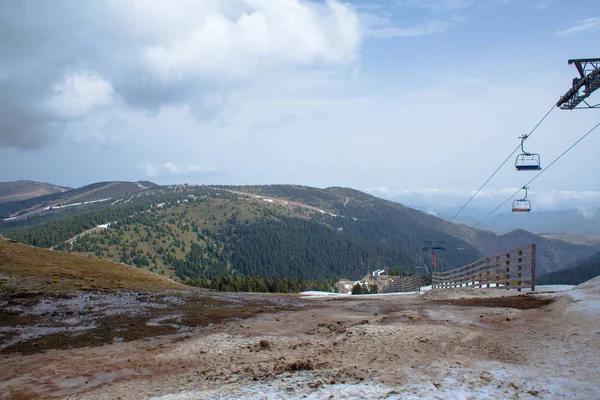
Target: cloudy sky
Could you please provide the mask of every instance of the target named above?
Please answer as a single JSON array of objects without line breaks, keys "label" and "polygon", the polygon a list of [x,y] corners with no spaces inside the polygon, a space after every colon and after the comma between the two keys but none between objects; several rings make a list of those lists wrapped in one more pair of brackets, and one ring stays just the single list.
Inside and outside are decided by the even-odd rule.
[{"label": "cloudy sky", "polygon": [[[347,186],[406,202],[450,206],[462,203],[487,178],[518,144],[518,136],[531,130],[570,85],[577,71],[566,63],[569,58],[600,57],[600,13],[595,0],[361,0],[346,1],[254,0],[185,0],[23,1],[2,2],[0,23],[0,181],[30,179],[75,187],[102,180],[150,180],[161,183],[248,184],[291,183],[321,187]],[[600,205],[600,128],[532,184],[530,198],[543,208]],[[556,108],[528,141],[528,150],[541,154],[545,166],[600,120],[600,110],[563,111]],[[533,173],[516,173],[511,160],[474,202],[475,207],[492,207],[530,179]]]}]

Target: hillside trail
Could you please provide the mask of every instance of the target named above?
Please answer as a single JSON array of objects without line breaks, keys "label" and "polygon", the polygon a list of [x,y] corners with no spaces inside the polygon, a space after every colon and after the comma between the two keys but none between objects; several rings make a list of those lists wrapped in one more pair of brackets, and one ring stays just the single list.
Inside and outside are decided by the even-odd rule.
[{"label": "hillside trail", "polygon": [[[64,243],[71,243],[84,236],[95,233],[103,231],[107,229],[107,225],[111,223],[110,222],[108,223],[102,224],[86,230],[64,241]],[[49,248],[49,250],[54,250],[54,246]],[[72,247],[71,245],[71,249],[72,251]]]},{"label": "hillside trail", "polygon": [[[211,325],[191,335],[173,335],[91,348],[56,350],[28,356],[7,356],[0,363],[0,392],[24,398],[115,399],[294,398],[379,398],[383,399],[414,398],[597,398],[600,391],[600,323],[600,279],[588,286],[568,292],[522,296],[495,289],[463,289],[419,295],[356,296],[307,299],[307,305],[275,313],[262,313],[252,318]],[[534,307],[527,309],[489,306],[500,302],[504,305]],[[484,298],[488,306],[478,306]]]},{"label": "hillside trail", "polygon": [[287,199],[285,199],[269,196],[264,196],[245,192],[237,191],[227,189],[208,187],[211,189],[216,190],[220,190],[239,195],[246,197],[262,199],[269,199],[277,202],[282,205],[286,205],[299,207],[308,209],[319,212],[323,212],[323,210],[317,207],[313,206],[303,203]]}]

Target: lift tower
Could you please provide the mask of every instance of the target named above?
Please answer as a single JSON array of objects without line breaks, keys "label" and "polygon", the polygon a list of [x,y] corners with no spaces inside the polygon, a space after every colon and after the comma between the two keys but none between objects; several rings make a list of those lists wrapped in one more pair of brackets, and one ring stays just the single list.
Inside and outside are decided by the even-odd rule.
[{"label": "lift tower", "polygon": [[600,58],[591,58],[589,59],[572,59],[567,61],[569,65],[573,64],[577,69],[580,76],[573,79],[572,86],[559,100],[555,106],[565,110],[600,108],[600,103],[596,104],[590,103],[586,100],[593,92],[600,88]]},{"label": "lift tower", "polygon": [[432,274],[436,267],[436,259],[435,252],[438,251],[445,250],[445,246],[444,241],[423,241],[424,246],[421,251],[427,251],[431,250],[432,260]]}]

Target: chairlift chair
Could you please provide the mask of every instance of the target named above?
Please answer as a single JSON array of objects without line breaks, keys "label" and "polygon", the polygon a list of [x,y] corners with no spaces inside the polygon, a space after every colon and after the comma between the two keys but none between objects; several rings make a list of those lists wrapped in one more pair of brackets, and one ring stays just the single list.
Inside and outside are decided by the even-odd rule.
[{"label": "chairlift chair", "polygon": [[531,210],[531,204],[529,200],[527,200],[528,190],[527,186],[522,188],[525,190],[525,197],[522,199],[514,200],[513,203],[512,208],[512,212],[530,212]]},{"label": "chairlift chair", "polygon": [[537,171],[541,169],[540,154],[530,153],[524,150],[524,142],[528,137],[528,135],[524,135],[520,137],[521,141],[521,147],[522,153],[518,155],[515,161],[515,167],[517,171]]},{"label": "chairlift chair", "polygon": [[436,251],[439,250],[445,250],[445,246],[443,241],[433,243],[432,250]]}]

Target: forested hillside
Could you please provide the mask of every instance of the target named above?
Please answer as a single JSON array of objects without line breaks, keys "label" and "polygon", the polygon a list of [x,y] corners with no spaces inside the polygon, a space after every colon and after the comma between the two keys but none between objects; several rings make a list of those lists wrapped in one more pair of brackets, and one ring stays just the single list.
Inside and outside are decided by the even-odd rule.
[{"label": "forested hillside", "polygon": [[[4,236],[26,243],[58,250],[77,252],[124,263],[183,280],[212,280],[236,276],[245,277],[302,279],[308,281],[358,278],[373,270],[391,268],[409,273],[418,265],[429,264],[430,253],[422,252],[423,241],[436,240],[445,242],[446,250],[438,254],[438,268],[446,269],[458,267],[473,261],[494,250],[502,251],[528,244],[540,237],[523,234],[507,238],[449,223],[428,214],[351,189],[339,188],[319,189],[288,185],[241,187],[176,186],[146,188],[132,195],[93,205],[79,212],[71,210],[42,218],[33,217],[0,225],[0,230]],[[537,251],[541,258],[538,264],[542,270],[548,254],[566,264],[572,261],[569,257],[590,256],[594,248],[563,243],[568,247],[554,246],[548,249],[542,240]],[[457,251],[457,247],[466,247],[466,251]]]},{"label": "forested hillside", "polygon": [[537,280],[537,284],[543,285],[548,284],[560,284],[577,285],[600,275],[600,251],[586,259],[578,262],[573,265],[573,266],[541,276]]},{"label": "forested hillside", "polygon": [[[353,227],[367,231],[363,237],[367,240],[384,241],[400,239],[405,242],[412,240],[411,248],[418,247],[422,240],[446,240],[447,251],[440,253],[439,260],[446,260],[453,265],[459,264],[465,259],[457,259],[455,249],[459,246],[465,247],[471,253],[469,259],[474,255],[491,255],[533,243],[537,245],[537,257],[536,266],[539,273],[543,274],[564,268],[568,265],[587,257],[600,250],[598,246],[569,243],[561,240],[550,239],[519,229],[503,235],[498,235],[491,232],[451,223],[445,220],[394,202],[384,200],[353,189],[336,187],[320,189],[291,185],[271,185],[266,186],[224,187],[226,189],[250,192],[256,195],[290,199],[296,201],[303,201],[318,208],[322,208],[341,215],[347,214],[361,219],[364,223]],[[345,230],[350,221],[341,219]],[[431,232],[429,237],[421,234],[425,232]]]}]

